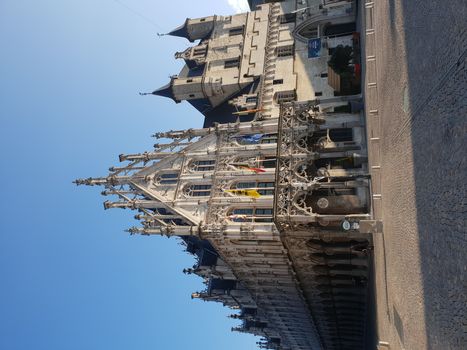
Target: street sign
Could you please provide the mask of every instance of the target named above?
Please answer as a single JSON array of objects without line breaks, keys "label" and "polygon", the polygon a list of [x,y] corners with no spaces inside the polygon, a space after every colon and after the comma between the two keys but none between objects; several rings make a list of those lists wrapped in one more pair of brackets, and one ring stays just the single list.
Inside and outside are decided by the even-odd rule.
[{"label": "street sign", "polygon": [[321,38],[317,38],[313,39],[310,39],[308,42],[308,58],[313,58],[320,57],[321,49]]}]

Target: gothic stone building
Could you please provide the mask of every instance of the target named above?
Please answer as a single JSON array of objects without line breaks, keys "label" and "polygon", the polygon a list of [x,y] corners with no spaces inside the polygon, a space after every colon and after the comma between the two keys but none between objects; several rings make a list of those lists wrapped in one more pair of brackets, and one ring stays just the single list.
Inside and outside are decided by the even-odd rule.
[{"label": "gothic stone building", "polygon": [[363,349],[366,325],[369,236],[362,229],[371,218],[371,207],[364,120],[358,108],[359,95],[351,95],[330,79],[341,79],[328,66],[330,55],[339,46],[355,47],[355,4],[351,1],[288,1],[277,2],[249,1],[256,10],[245,14],[190,19],[169,34],[183,37],[194,43],[192,47],[175,55],[186,63],[182,71],[165,86],[151,93],[170,98],[177,102],[188,101],[205,116],[204,128],[159,133],[154,136],[162,140],[154,149],[140,154],[120,155],[121,166],[112,168],[106,177],[77,180],[77,184],[104,186],[103,195],[117,198],[104,203],[105,208],[130,208],[138,212],[136,218],[142,225],[128,230],[132,234],[176,236],[183,240],[187,251],[196,256],[196,264],[184,272],[197,274],[205,280],[206,289],[193,294],[193,298],[220,302],[235,311],[232,317],[241,320],[241,326],[233,330],[262,336],[261,349],[328,350]]}]

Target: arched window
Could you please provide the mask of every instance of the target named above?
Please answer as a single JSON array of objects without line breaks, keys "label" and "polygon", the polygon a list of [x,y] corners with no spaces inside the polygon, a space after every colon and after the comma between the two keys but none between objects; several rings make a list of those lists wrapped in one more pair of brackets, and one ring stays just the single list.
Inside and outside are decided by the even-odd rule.
[{"label": "arched window", "polygon": [[268,223],[273,222],[273,208],[236,208],[231,210],[228,217],[230,221],[237,222],[247,222]]},{"label": "arched window", "polygon": [[172,185],[177,183],[178,181],[179,174],[178,173],[174,173],[170,172],[172,173],[163,173],[158,175],[155,179],[156,184],[163,185]]},{"label": "arched window", "polygon": [[213,171],[215,168],[215,160],[196,160],[198,161],[193,161],[191,164],[191,168],[195,171],[205,172],[208,171]]},{"label": "arched window", "polygon": [[211,192],[211,185],[207,184],[202,184],[204,185],[192,185],[185,187],[184,192],[187,195],[193,197],[206,197],[210,196]]},{"label": "arched window", "polygon": [[262,195],[273,195],[274,193],[274,182],[265,182],[251,181],[249,182],[239,182],[233,185],[233,189],[250,189],[255,190]]}]

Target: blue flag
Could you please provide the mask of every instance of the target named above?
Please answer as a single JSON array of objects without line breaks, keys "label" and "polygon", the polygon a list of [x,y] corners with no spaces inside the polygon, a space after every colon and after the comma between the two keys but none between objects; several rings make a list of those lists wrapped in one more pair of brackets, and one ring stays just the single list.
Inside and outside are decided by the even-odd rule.
[{"label": "blue flag", "polygon": [[241,141],[242,140],[246,142],[253,143],[258,143],[261,139],[263,135],[264,134],[255,134],[253,135],[246,135],[241,137]]}]

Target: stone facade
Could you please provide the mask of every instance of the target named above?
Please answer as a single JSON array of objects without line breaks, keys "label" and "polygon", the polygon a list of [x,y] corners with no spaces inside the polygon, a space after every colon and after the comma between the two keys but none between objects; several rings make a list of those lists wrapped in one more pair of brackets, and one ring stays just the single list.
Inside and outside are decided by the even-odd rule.
[{"label": "stone facade", "polygon": [[[151,94],[169,97],[178,102],[186,100],[206,116],[205,126],[211,126],[213,122],[235,122],[238,117],[243,121],[265,118],[279,118],[280,103],[292,100],[305,101],[319,98],[323,100],[335,96],[335,91],[328,83],[328,67],[329,53],[339,45],[352,45],[352,35],[355,30],[355,6],[353,2],[343,1],[330,3],[313,0],[298,6],[293,0],[259,5],[256,10],[249,13],[229,16],[214,16],[197,19],[187,19],[183,25],[167,34],[186,38],[191,42],[198,40],[196,45],[176,54],[176,58],[184,59],[186,64],[180,73],[171,77],[171,82]],[[309,39],[319,39],[320,51],[316,57],[309,58]],[[322,103],[319,107],[326,111],[331,111],[335,107],[347,102],[329,100],[326,104]]]},{"label": "stone facade", "polygon": [[[119,156],[123,166],[111,168],[107,177],[76,180],[77,184],[105,186],[104,195],[116,196],[117,200],[104,202],[105,208],[130,208],[138,211],[137,219],[142,225],[127,230],[132,234],[178,236],[186,245],[186,250],[196,256],[196,264],[184,272],[197,274],[205,280],[206,290],[195,293],[191,297],[220,302],[238,312],[231,316],[242,320],[242,326],[234,330],[262,336],[261,348],[290,350],[321,349],[363,349],[366,324],[369,236],[359,228],[373,214],[369,191],[365,128],[363,117],[348,106],[360,96],[341,96],[327,82],[329,50],[340,44],[353,44],[353,34],[346,32],[355,20],[354,4],[350,1],[316,1],[286,1],[261,5],[251,13],[225,17],[215,16],[186,21],[184,25],[169,33],[199,42],[195,46],[175,55],[187,62],[182,72],[154,94],[190,102],[206,116],[205,128],[157,133],[155,138],[172,140],[167,143],[158,143],[150,152]],[[319,54],[309,58],[308,44],[319,38]]]}]

